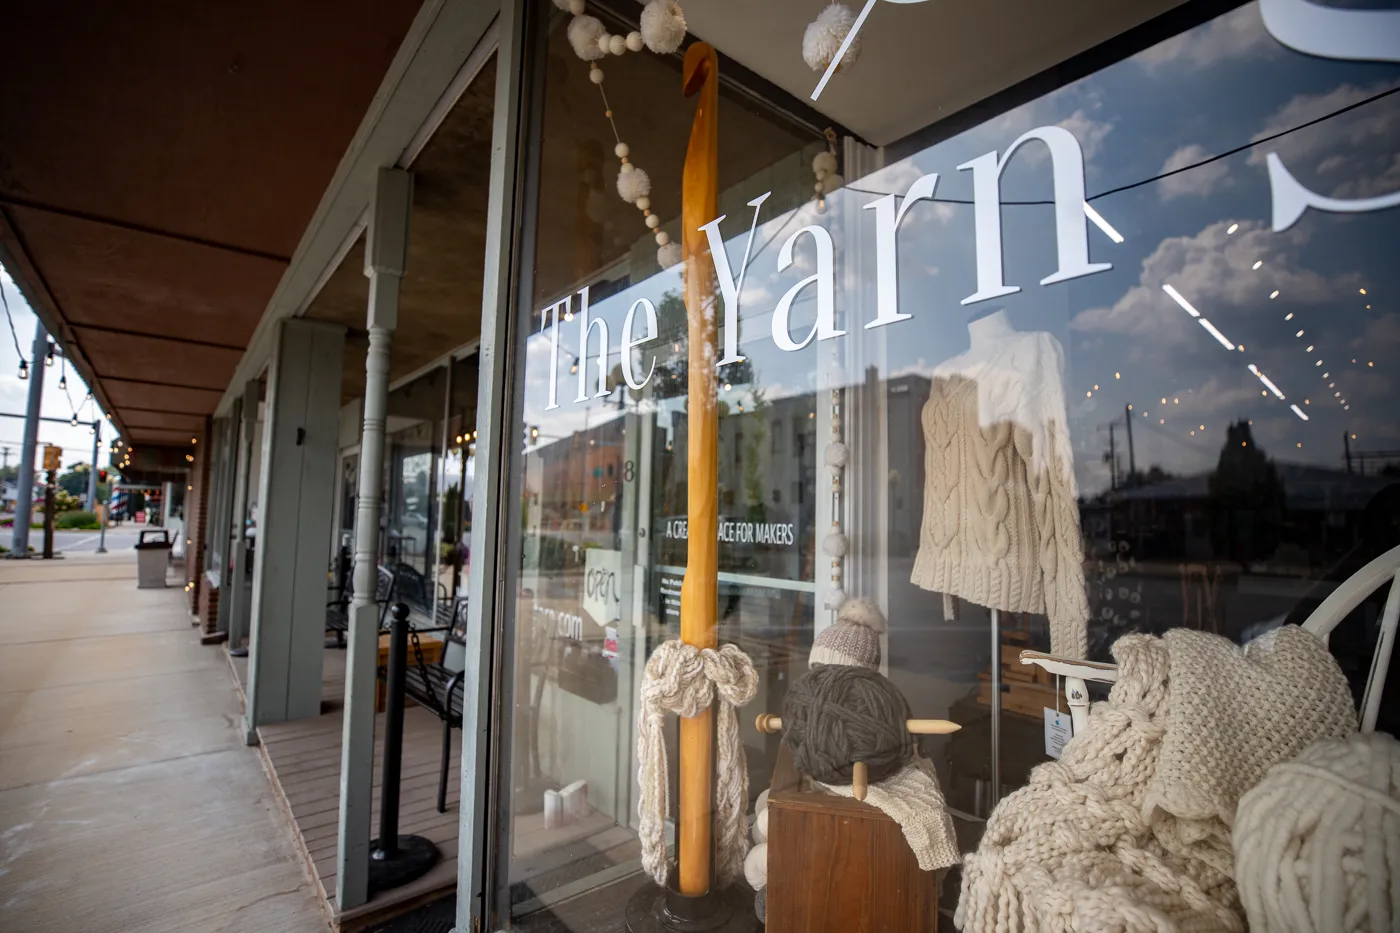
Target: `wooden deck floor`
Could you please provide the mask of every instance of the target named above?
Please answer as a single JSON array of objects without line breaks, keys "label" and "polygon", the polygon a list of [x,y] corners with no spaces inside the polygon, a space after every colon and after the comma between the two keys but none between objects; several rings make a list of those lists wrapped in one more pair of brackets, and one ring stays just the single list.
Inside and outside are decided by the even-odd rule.
[{"label": "wooden deck floor", "polygon": [[128,551],[103,557],[72,555],[54,562],[0,560],[0,930],[16,933],[220,931],[224,933],[313,933],[327,930],[326,920],[255,751],[244,746],[238,726],[239,699],[225,677],[220,649],[201,646],[178,585],[165,590],[137,590],[134,554]]},{"label": "wooden deck floor", "polygon": [[[258,728],[267,769],[281,795],[298,843],[312,871],[332,925],[345,933],[361,930],[456,890],[460,779],[460,732],[453,731],[446,813],[437,813],[436,798],[442,739],[441,721],[425,710],[411,706],[405,713],[399,833],[422,835],[437,844],[443,859],[424,877],[408,885],[373,897],[368,904],[341,914],[335,908],[337,838],[345,660],[345,650],[327,649],[323,669],[323,716]],[[378,833],[384,715],[377,715],[372,834]],[[231,658],[240,685],[246,681],[246,659]]]}]

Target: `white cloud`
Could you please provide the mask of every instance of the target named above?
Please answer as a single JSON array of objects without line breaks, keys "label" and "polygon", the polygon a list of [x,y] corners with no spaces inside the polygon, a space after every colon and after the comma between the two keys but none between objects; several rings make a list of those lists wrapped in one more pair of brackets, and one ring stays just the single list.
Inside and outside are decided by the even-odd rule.
[{"label": "white cloud", "polygon": [[[1232,222],[1223,219],[1192,236],[1165,238],[1143,262],[1139,282],[1111,306],[1085,310],[1074,317],[1071,327],[1083,331],[1113,333],[1148,338],[1159,353],[1163,346],[1200,346],[1201,329],[1161,288],[1169,283],[1209,319],[1215,311],[1247,311],[1266,307],[1273,310],[1290,303],[1318,303],[1331,300],[1342,290],[1356,290],[1353,275],[1331,280],[1299,264],[1298,255],[1307,238],[1299,228],[1277,235],[1256,221],[1241,222],[1233,235],[1226,233]],[[1254,262],[1262,260],[1268,270],[1262,275],[1251,268]],[[1278,301],[1263,299],[1271,288],[1281,291]]]},{"label": "white cloud", "polygon": [[[1158,194],[1163,202],[1186,196],[1203,197],[1230,183],[1225,160],[1220,160],[1161,179],[1157,185]],[[1165,161],[1161,169],[1161,173],[1175,172],[1208,158],[1210,154],[1200,144],[1189,144],[1176,149]]]},{"label": "white cloud", "polygon": [[[1276,152],[1292,174],[1317,193],[1338,198],[1370,197],[1400,190],[1400,102],[1391,96],[1253,148],[1249,158],[1250,165],[1262,166],[1269,152]],[[1344,83],[1324,93],[1297,95],[1272,114],[1252,139],[1258,140],[1292,129],[1366,99],[1394,86],[1393,81],[1364,87]]]},{"label": "white cloud", "polygon": [[1192,70],[1215,65],[1225,61],[1276,54],[1283,49],[1265,30],[1256,5],[1251,4],[1212,20],[1202,26],[1171,38],[1135,56],[1133,60],[1150,73],[1161,76],[1170,71]]}]

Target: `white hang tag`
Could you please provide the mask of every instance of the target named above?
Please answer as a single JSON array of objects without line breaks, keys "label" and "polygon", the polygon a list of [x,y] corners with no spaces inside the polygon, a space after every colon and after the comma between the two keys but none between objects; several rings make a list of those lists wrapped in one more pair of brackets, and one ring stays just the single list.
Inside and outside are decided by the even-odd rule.
[{"label": "white hang tag", "polygon": [[1051,708],[1044,708],[1045,752],[1051,758],[1057,759],[1061,757],[1064,747],[1072,737],[1072,720],[1070,715]]}]

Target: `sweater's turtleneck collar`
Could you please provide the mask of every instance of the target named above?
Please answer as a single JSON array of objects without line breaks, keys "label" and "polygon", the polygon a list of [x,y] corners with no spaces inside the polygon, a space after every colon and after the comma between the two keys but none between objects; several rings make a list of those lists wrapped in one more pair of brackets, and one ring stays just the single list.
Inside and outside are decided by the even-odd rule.
[{"label": "sweater's turtleneck collar", "polygon": [[994,341],[1016,333],[1003,310],[998,310],[988,315],[969,322],[968,328],[973,348],[982,347],[990,348]]}]

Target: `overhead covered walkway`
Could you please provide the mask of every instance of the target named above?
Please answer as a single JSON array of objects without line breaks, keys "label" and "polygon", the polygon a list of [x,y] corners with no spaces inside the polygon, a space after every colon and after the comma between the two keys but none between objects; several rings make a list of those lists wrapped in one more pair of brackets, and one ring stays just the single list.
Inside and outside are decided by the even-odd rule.
[{"label": "overhead covered walkway", "polygon": [[179,588],[137,591],[133,551],[100,556],[72,556],[52,563],[0,562],[0,929],[13,933],[56,931],[192,931],[316,933],[328,926],[258,756],[245,747],[239,727],[240,703],[222,651],[198,644]]}]

